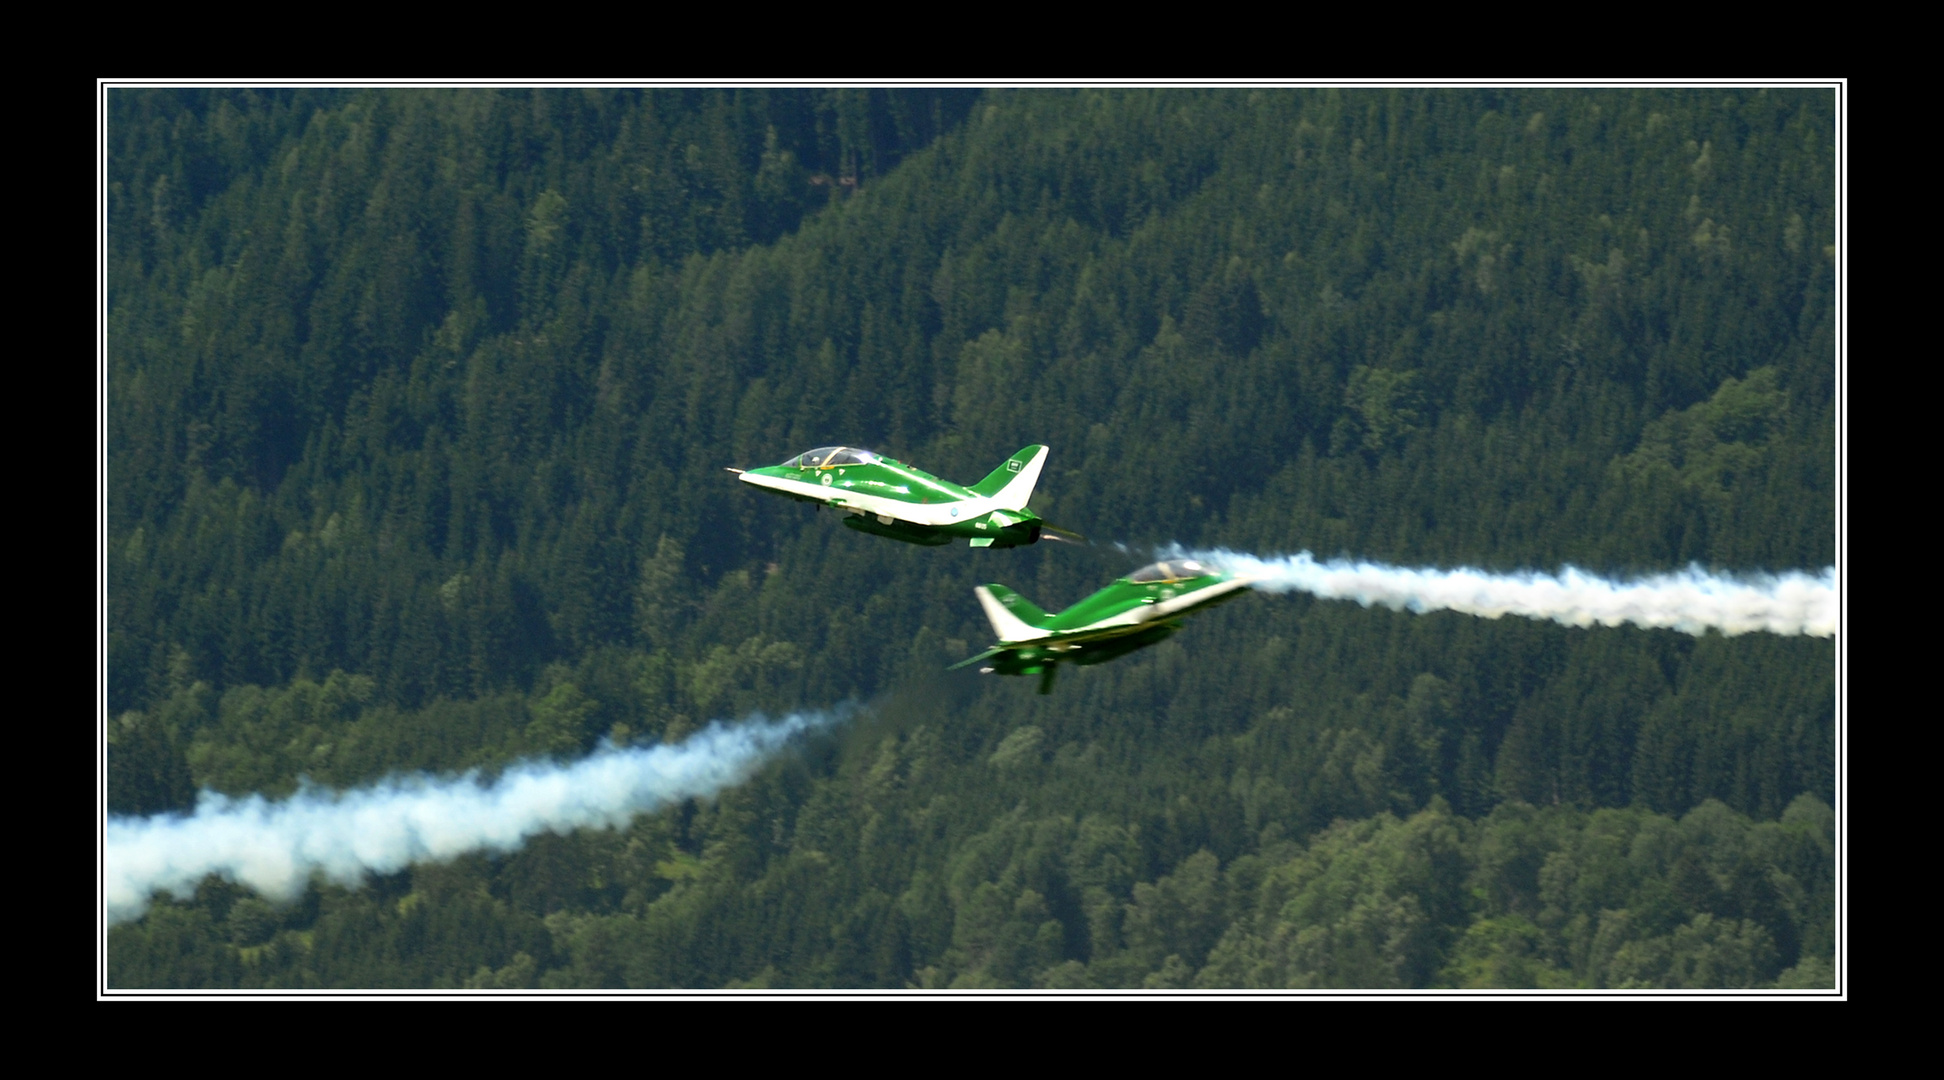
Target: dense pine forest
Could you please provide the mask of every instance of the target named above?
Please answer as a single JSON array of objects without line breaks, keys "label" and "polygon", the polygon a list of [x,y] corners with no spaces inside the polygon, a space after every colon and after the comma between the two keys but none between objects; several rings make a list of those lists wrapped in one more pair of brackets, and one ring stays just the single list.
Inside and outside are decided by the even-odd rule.
[{"label": "dense pine forest", "polygon": [[[106,812],[126,816],[188,811],[202,791],[284,797],[304,783],[336,788],[682,739],[711,721],[862,702],[857,717],[801,741],[746,783],[614,829],[586,829],[273,902],[219,877],[106,932],[108,987],[1383,987],[1823,987],[1835,979],[1836,648],[1833,639],[1570,626],[1265,595],[1222,606],[1161,645],[1063,676],[1057,689],[946,668],[992,641],[971,588],[1000,581],[1057,610],[1178,543],[1494,570],[1813,572],[1836,562],[1835,104],[1830,90],[107,90],[106,95]],[[837,515],[753,492],[727,473],[833,443],[869,447],[967,484],[1030,442],[1052,447],[1033,509],[1094,545],[919,548],[841,528]]]}]

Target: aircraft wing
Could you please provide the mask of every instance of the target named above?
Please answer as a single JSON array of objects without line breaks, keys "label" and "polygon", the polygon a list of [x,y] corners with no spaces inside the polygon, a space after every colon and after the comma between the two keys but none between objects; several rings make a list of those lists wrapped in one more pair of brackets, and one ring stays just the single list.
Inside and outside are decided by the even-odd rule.
[{"label": "aircraft wing", "polygon": [[967,667],[984,661],[1009,651],[1013,651],[1017,646],[995,646],[975,656],[952,665],[946,670],[955,670]]}]

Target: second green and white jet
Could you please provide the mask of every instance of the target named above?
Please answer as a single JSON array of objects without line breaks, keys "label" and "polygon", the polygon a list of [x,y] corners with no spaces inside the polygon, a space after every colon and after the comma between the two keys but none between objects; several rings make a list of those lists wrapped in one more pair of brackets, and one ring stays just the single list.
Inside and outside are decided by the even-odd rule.
[{"label": "second green and white jet", "polygon": [[1221,571],[1190,558],[1160,561],[1133,572],[1065,610],[1051,615],[1001,584],[978,585],[974,591],[999,641],[985,652],[954,665],[954,669],[982,663],[981,673],[1040,676],[1040,694],[1051,690],[1060,662],[1084,666],[1111,660],[1165,639],[1180,629],[1186,616],[1240,596],[1254,579]]}]

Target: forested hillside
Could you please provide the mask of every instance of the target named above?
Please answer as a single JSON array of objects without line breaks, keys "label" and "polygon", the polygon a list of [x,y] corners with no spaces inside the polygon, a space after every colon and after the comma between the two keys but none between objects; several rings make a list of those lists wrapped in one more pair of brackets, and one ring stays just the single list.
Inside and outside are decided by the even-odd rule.
[{"label": "forested hillside", "polygon": [[[1832,639],[1561,626],[1263,595],[1222,607],[1164,644],[1068,676],[1045,698],[1031,683],[943,670],[991,641],[971,587],[1002,581],[1054,610],[1176,543],[1500,569],[1815,571],[1835,562],[1834,102],[1829,91],[183,91],[107,91],[107,806],[116,815],[186,810],[199,790],[286,795],[304,778],[331,788],[684,737],[709,720],[865,701],[869,708],[710,802],[409,871],[275,905],[221,880],[108,932],[110,987],[1018,986],[1821,986],[1833,980],[1836,676]],[[836,516],[752,491],[725,472],[837,443],[870,447],[968,484],[1029,442],[1052,447],[1033,509],[1097,544],[923,549],[842,529]]]}]

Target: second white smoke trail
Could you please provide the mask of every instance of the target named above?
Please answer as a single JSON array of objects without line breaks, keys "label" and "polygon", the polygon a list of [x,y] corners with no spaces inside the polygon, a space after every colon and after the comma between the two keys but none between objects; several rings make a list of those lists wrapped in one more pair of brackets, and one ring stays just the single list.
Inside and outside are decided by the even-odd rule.
[{"label": "second white smoke trail", "polygon": [[1836,570],[1832,566],[1815,575],[1800,572],[1723,576],[1696,569],[1615,581],[1568,566],[1556,575],[1533,572],[1498,574],[1467,568],[1448,570],[1403,568],[1363,561],[1315,559],[1309,552],[1267,559],[1225,550],[1178,552],[1252,579],[1254,588],[1275,592],[1292,591],[1415,612],[1449,610],[1490,618],[1511,614],[1581,627],[1631,625],[1670,629],[1697,635],[1713,630],[1729,636],[1758,631],[1787,635],[1834,636],[1839,608]]},{"label": "second white smoke trail", "polygon": [[309,789],[278,803],[256,795],[236,799],[204,791],[194,814],[108,819],[105,833],[103,881],[106,916],[111,924],[141,916],[156,890],[187,898],[207,875],[218,874],[276,900],[300,895],[315,871],[340,884],[355,885],[368,874],[392,873],[416,862],[446,860],[471,851],[509,852],[540,832],[625,824],[636,815],[691,797],[706,797],[745,779],[769,756],[798,734],[843,718],[846,710],[794,714],[774,723],[713,724],[679,744],[627,749],[607,748],[570,765],[534,761],[513,766],[488,786],[472,775],[450,778],[411,777],[342,793]]}]

